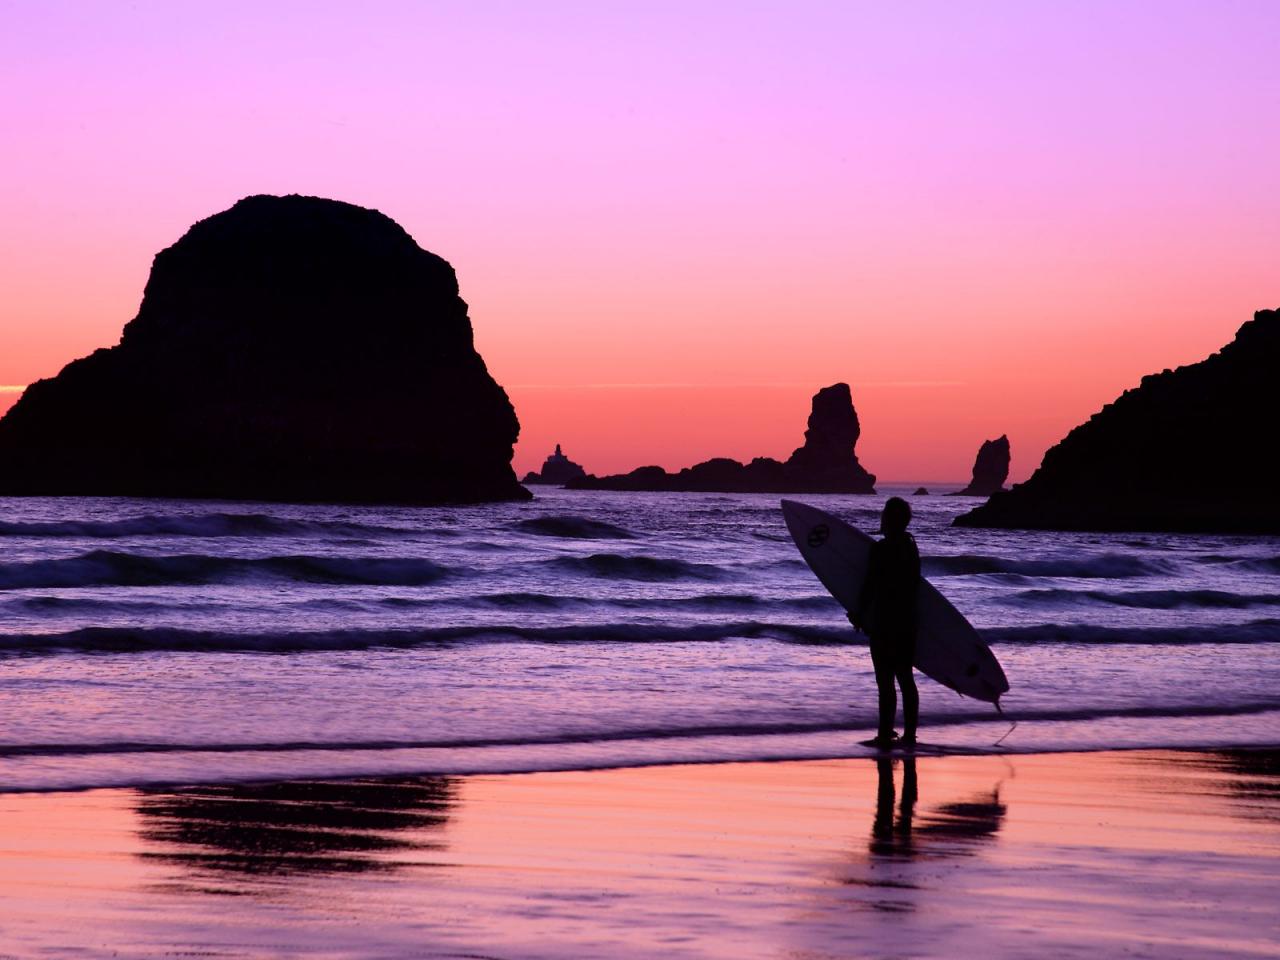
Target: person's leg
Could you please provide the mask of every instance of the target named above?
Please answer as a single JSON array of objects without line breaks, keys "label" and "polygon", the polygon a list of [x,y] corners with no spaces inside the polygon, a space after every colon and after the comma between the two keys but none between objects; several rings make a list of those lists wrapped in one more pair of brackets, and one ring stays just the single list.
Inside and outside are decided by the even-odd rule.
[{"label": "person's leg", "polygon": [[894,672],[902,692],[904,719],[904,738],[914,740],[917,734],[919,711],[919,697],[913,673],[912,658],[909,654],[899,658]]},{"label": "person's leg", "polygon": [[890,739],[895,735],[894,724],[897,707],[897,699],[894,681],[894,670],[892,649],[882,644],[872,641],[871,646],[871,653],[879,697],[879,720],[877,738]]}]

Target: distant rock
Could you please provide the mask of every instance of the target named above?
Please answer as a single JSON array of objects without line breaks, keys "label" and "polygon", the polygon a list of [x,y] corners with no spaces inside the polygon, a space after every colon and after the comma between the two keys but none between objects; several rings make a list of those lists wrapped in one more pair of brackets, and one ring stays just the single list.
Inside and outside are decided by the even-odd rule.
[{"label": "distant rock", "polygon": [[916,489],[913,494],[915,496],[925,496],[929,495],[929,490],[923,486]]},{"label": "distant rock", "polygon": [[989,496],[1002,489],[1008,476],[1010,461],[1010,446],[1007,436],[1002,435],[999,439],[984,441],[979,450],[973,468],[971,481],[968,486],[952,495],[959,496]]},{"label": "distant rock", "polygon": [[960,526],[1113,531],[1154,531],[1280,533],[1280,500],[1277,496],[1274,440],[1280,413],[1280,391],[1275,374],[1280,367],[1280,311],[1263,310],[1240,328],[1233,341],[1203,361],[1146,377],[1051,448],[1034,476],[954,521]]},{"label": "distant rock", "polygon": [[511,403],[473,346],[471,324],[451,265],[423,249],[396,223],[379,212],[332,200],[298,196],[252,196],[193,226],[179,241],[156,256],[137,316],[126,326],[119,344],[68,364],[56,377],[32,384],[0,423],[0,495],[112,495],[348,502],[466,502],[529,498],[509,464],[519,427]]},{"label": "distant rock", "polygon": [[571,460],[562,453],[561,446],[557,443],[554,453],[548,456],[539,472],[529,471],[521,482],[527,484],[557,484],[562,485],[574,479],[586,476],[586,472],[583,467]]},{"label": "distant rock", "polygon": [[569,488],[641,491],[765,492],[790,493],[874,493],[875,477],[862,468],[854,451],[861,429],[847,384],[839,383],[820,390],[813,398],[804,444],[795,450],[785,463],[766,457],[755,458],[747,464],[726,458],[714,458],[672,474],[657,466],[644,466],[626,474],[598,477],[591,475],[568,482]]}]

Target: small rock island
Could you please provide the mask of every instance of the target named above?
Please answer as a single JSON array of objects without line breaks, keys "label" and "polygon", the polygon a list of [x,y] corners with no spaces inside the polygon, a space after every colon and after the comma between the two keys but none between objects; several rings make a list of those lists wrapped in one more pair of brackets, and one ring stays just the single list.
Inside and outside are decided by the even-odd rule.
[{"label": "small rock island", "polygon": [[1076,428],[1046,453],[1042,463],[1030,479],[956,519],[959,526],[1049,529],[1055,530],[1280,533],[1280,509],[1275,472],[1275,425],[1280,415],[1280,391],[1275,380],[1280,364],[1280,310],[1262,310],[1242,326],[1229,344],[1203,361],[1149,376]]},{"label": "small rock island", "polygon": [[468,310],[449,262],[421,248],[401,226],[377,211],[314,196],[251,196],[191,227],[181,239],[156,255],[138,313],[125,327],[120,343],[68,364],[56,377],[33,383],[0,422],[0,495],[101,495],[346,502],[438,503],[529,499],[510,466],[519,426],[512,404],[476,352]]},{"label": "small rock island", "polygon": [[591,475],[567,483],[568,488],[637,491],[751,492],[790,493],[875,493],[875,477],[862,467],[855,454],[855,446],[860,435],[860,427],[848,383],[838,383],[821,389],[813,398],[804,444],[793,452],[786,462],[764,457],[755,458],[748,465],[728,458],[713,458],[672,474],[658,466],[641,467],[629,473],[602,477]]},{"label": "small rock island", "polygon": [[587,475],[585,469],[562,453],[561,444],[556,444],[554,452],[546,458],[540,471],[529,471],[521,482],[525,484],[546,484],[563,485],[573,480]]},{"label": "small rock island", "polygon": [[965,488],[951,495],[955,496],[989,496],[1003,489],[1008,476],[1010,464],[1010,446],[1007,436],[1003,435],[997,439],[984,441],[980,447],[973,467],[971,481]]}]

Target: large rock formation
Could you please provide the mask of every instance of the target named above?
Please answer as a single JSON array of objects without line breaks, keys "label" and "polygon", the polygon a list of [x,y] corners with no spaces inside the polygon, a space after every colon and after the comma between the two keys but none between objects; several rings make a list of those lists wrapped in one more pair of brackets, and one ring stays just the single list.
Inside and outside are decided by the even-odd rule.
[{"label": "large rock formation", "polygon": [[814,396],[803,446],[796,449],[785,463],[769,458],[755,458],[748,464],[725,458],[714,458],[672,474],[657,466],[641,467],[627,474],[599,477],[591,475],[568,483],[569,488],[588,489],[667,491],[813,493],[874,493],[875,477],[859,465],[854,448],[861,432],[848,384],[839,383],[822,389]]},{"label": "large rock formation", "polygon": [[976,457],[969,486],[953,494],[957,496],[989,496],[1002,489],[1008,476],[1010,461],[1010,446],[1007,436],[1003,435],[997,439],[984,441],[981,446]]},{"label": "large rock formation", "polygon": [[1261,311],[1240,328],[1233,342],[1201,362],[1146,377],[1047,452],[1041,466],[1027,482],[992,496],[987,503],[956,519],[957,525],[1075,530],[1206,531],[1280,533],[1280,501],[1276,494],[1274,437],[1280,409],[1276,372],[1280,367],[1280,311]]},{"label": "large rock formation", "polygon": [[557,484],[562,485],[572,480],[586,476],[586,470],[562,453],[561,445],[557,443],[554,453],[548,456],[544,462],[541,471],[529,471],[521,482],[527,484]]},{"label": "large rock formation", "polygon": [[32,384],[0,423],[0,495],[81,494],[358,502],[427,502],[526,499],[509,463],[519,427],[512,405],[473,347],[471,323],[451,265],[423,249],[395,222],[378,212],[331,200],[297,196],[253,196],[193,226],[179,241],[156,256],[138,314],[125,328],[119,344],[68,364],[57,377]]}]

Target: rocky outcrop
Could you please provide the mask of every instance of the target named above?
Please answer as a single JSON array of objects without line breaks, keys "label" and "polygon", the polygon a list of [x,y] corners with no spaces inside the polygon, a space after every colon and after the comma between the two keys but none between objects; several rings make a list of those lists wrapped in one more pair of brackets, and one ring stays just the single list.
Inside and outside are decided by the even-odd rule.
[{"label": "rocky outcrop", "polygon": [[929,495],[929,490],[925,487],[921,486],[916,489],[913,494],[915,496],[925,496]]},{"label": "rocky outcrop", "polygon": [[991,498],[987,503],[955,520],[960,526],[1115,531],[1180,531],[1280,533],[1280,500],[1276,495],[1274,439],[1280,404],[1275,370],[1280,369],[1280,311],[1266,310],[1241,327],[1233,341],[1204,361],[1146,377],[1048,451],[1031,479]]},{"label": "rocky outcrop", "polygon": [[983,441],[976,457],[970,483],[963,489],[951,495],[957,496],[989,496],[1002,489],[1008,476],[1010,461],[1010,446],[1007,436],[1002,435],[999,439]]},{"label": "rocky outcrop", "polygon": [[562,485],[578,478],[586,476],[586,472],[582,466],[574,462],[562,453],[561,446],[557,443],[554,453],[548,456],[544,462],[541,471],[529,471],[521,482],[527,484],[555,484]]},{"label": "rocky outcrop", "polygon": [[297,196],[253,196],[193,226],[179,241],[156,256],[138,314],[125,328],[119,344],[71,363],[55,377],[32,384],[0,423],[0,495],[77,494],[352,502],[458,502],[529,498],[509,464],[519,427],[512,405],[473,346],[471,323],[451,265],[423,249],[395,222],[378,212],[331,200]]},{"label": "rocky outcrop", "polygon": [[874,493],[875,477],[862,468],[854,452],[860,429],[848,384],[839,383],[820,390],[813,398],[804,444],[795,450],[786,462],[760,457],[746,464],[727,458],[714,458],[672,474],[657,466],[641,467],[627,474],[598,477],[591,475],[568,483],[569,488],[641,491],[766,492],[787,493]]}]

